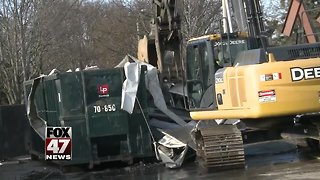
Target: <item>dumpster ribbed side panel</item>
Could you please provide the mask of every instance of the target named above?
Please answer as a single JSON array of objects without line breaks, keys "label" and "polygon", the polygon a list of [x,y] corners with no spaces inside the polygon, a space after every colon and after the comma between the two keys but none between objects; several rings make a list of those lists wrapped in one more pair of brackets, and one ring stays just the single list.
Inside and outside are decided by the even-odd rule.
[{"label": "dumpster ribbed side panel", "polygon": [[58,97],[57,90],[55,82],[55,80],[48,80],[43,82],[43,86],[45,95],[45,102],[46,108],[47,124],[50,126],[60,126],[59,117],[60,116],[58,102]]}]

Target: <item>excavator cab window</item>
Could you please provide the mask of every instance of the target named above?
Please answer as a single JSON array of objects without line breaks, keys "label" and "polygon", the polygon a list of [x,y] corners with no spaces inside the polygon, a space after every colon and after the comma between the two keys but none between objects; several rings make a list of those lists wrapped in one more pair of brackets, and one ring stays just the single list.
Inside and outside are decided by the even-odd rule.
[{"label": "excavator cab window", "polygon": [[189,103],[190,107],[194,107],[199,106],[200,100],[201,102],[202,89],[202,85],[201,78],[202,76],[200,58],[199,46],[197,43],[196,45],[192,45],[187,47],[187,56],[189,61],[187,61],[187,87],[188,91]]},{"label": "excavator cab window", "polygon": [[[215,71],[213,67],[214,62],[213,57],[212,47],[209,41],[202,41],[194,43],[187,45],[187,65],[186,63],[187,71],[187,87],[189,103],[189,108],[193,109],[202,107],[201,102],[202,104],[203,95],[212,84],[212,79],[214,75]],[[213,94],[212,90],[209,94]]]},{"label": "excavator cab window", "polygon": [[247,44],[247,39],[230,39],[229,45],[226,39],[220,40],[200,40],[193,42],[189,42],[187,49],[187,60],[186,64],[187,76],[187,82],[188,102],[190,111],[191,110],[216,109],[217,107],[215,96],[215,74],[217,70],[224,67],[233,66],[237,56],[240,52],[248,49]]},{"label": "excavator cab window", "polygon": [[212,45],[214,49],[215,62],[221,67],[233,66],[236,58],[239,53],[239,52],[243,51],[248,50],[247,44],[247,40],[243,39],[230,39],[230,43],[228,45],[227,40],[224,39],[223,41],[212,41]]},{"label": "excavator cab window", "polygon": [[200,62],[199,47],[198,45],[194,45],[190,47],[189,46],[187,51],[188,55],[187,55],[191,60],[192,58],[192,61],[188,61],[188,68],[187,75],[188,79],[200,79]]}]

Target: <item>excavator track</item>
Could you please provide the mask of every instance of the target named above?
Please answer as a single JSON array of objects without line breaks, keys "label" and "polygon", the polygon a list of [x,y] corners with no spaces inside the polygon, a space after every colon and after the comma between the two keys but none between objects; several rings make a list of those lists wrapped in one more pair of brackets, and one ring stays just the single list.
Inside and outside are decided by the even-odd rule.
[{"label": "excavator track", "polygon": [[236,126],[232,125],[220,125],[216,126],[201,128],[196,132],[196,136],[197,154],[199,163],[202,168],[209,169],[213,169],[218,170],[223,169],[244,168],[245,164],[244,150],[243,146],[243,142],[241,133]]}]

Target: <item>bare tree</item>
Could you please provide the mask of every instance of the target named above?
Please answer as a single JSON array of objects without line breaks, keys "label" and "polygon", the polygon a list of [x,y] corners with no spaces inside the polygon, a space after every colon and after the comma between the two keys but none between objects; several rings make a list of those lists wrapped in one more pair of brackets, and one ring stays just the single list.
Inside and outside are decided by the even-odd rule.
[{"label": "bare tree", "polygon": [[[62,13],[55,17],[50,16],[50,10],[55,9],[57,1],[20,0],[2,0],[0,7],[0,79],[3,83],[0,87],[1,100],[4,93],[6,101],[10,104],[20,104],[23,100],[23,82],[41,74],[48,68],[44,65],[51,65],[57,62],[55,61],[48,63],[53,58],[47,59],[48,53],[54,43],[53,39],[52,32],[59,32],[59,28],[57,28],[64,18],[64,14]],[[64,10],[67,11],[64,6]],[[59,50],[63,50],[64,47]]]},{"label": "bare tree", "polygon": [[191,0],[184,0],[183,3],[184,7],[183,22],[183,32],[184,36],[188,39],[192,37],[200,36],[206,34],[215,32],[216,32],[216,34],[219,27],[219,20],[221,17],[221,1],[217,0],[201,0],[197,1]]},{"label": "bare tree", "polygon": [[[80,61],[84,65],[97,65],[100,67],[112,67],[121,61],[124,56],[128,53],[135,54],[136,44],[136,17],[131,11],[129,7],[120,2],[87,2],[83,1],[75,3],[70,3],[70,1],[58,1],[47,11],[47,15],[49,23],[46,24],[48,37],[47,41],[49,44],[44,55],[45,62],[44,67],[45,73],[54,68],[61,70],[74,69],[80,66]],[[64,18],[59,18],[62,13]]]},{"label": "bare tree", "polygon": [[[14,104],[21,103],[23,99],[23,82],[40,75],[49,73],[50,70],[55,69],[62,71],[88,65],[96,65],[103,67],[111,68],[123,59],[127,53],[135,55],[137,51],[137,27],[142,35],[149,33],[149,21],[153,15],[152,4],[152,0],[142,0],[126,1],[122,0],[104,1],[68,0],[2,0],[0,7],[0,79],[3,83],[0,87],[1,100],[4,94],[9,104]],[[216,27],[215,21],[220,10],[220,5],[218,0],[203,0],[197,1],[187,0],[184,2],[185,10],[183,20],[184,21],[183,32],[187,38],[212,32]]]},{"label": "bare tree", "polygon": [[0,69],[2,85],[0,89],[6,96],[8,103],[13,104],[21,103],[22,99],[23,86],[23,81],[27,80],[34,75],[38,71],[37,67],[32,65],[37,64],[36,60],[37,54],[36,55],[37,42],[34,31],[33,26],[34,21],[33,20],[35,10],[36,2],[31,0],[2,0],[0,11]]}]

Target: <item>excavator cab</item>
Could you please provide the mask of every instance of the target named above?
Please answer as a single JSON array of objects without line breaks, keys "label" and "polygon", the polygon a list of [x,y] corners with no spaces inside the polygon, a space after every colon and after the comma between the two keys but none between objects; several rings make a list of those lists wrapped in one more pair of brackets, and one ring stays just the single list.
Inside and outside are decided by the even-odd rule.
[{"label": "excavator cab", "polygon": [[215,77],[217,70],[226,67],[233,66],[236,58],[239,53],[248,49],[247,37],[245,35],[238,33],[229,33],[227,34],[216,34],[204,36],[197,38],[192,39],[188,41],[187,49],[186,62],[186,66],[187,88],[189,104],[189,109],[192,110],[217,109],[217,104],[215,101],[215,90],[214,86],[216,82],[214,81],[220,80]]}]

